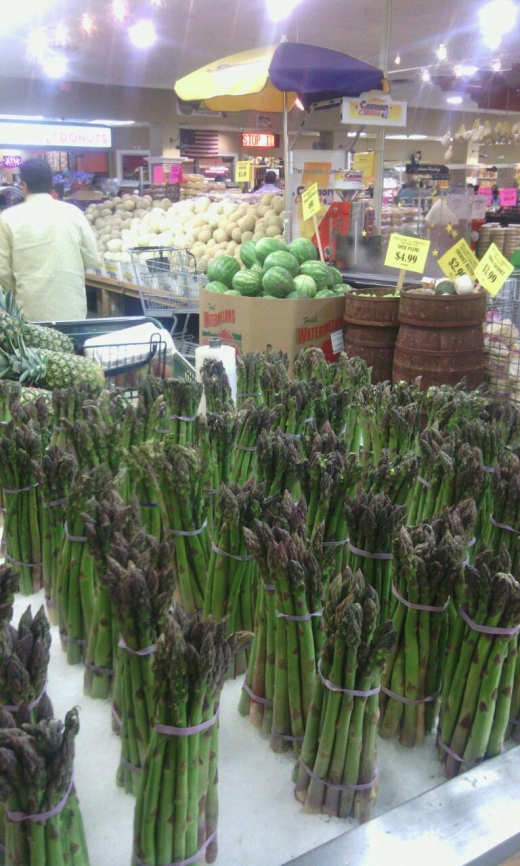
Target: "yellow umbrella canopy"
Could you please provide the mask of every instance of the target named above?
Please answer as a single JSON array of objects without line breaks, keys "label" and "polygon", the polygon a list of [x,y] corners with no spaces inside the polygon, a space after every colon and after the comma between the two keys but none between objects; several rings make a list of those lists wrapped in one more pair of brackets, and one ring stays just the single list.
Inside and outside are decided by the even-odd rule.
[{"label": "yellow umbrella canopy", "polygon": [[[175,91],[180,99],[187,102],[203,101],[207,108],[216,111],[254,111],[282,113],[284,109],[284,93],[273,85],[269,77],[269,70],[273,56],[279,45],[273,45],[249,50],[217,60],[195,71],[176,82]],[[293,107],[298,94],[289,92],[285,96],[287,111]]]}]

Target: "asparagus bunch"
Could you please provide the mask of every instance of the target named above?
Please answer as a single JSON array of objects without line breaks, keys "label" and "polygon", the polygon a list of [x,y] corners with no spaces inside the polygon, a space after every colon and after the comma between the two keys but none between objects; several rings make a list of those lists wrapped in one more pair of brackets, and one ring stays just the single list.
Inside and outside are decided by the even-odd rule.
[{"label": "asparagus bunch", "polygon": [[364,452],[369,454],[373,463],[378,463],[381,458],[383,449],[387,449],[391,458],[416,450],[419,429],[421,398],[418,384],[396,383],[392,386],[388,381],[360,388],[358,395],[358,409],[363,441]]},{"label": "asparagus bunch", "polygon": [[396,505],[384,494],[361,494],[355,497],[347,496],[345,500],[345,511],[349,539],[347,557],[347,563],[354,572],[359,569],[363,571],[366,582],[376,590],[379,599],[380,617],[378,624],[383,623],[389,618],[392,594],[392,547],[395,534],[405,521],[406,515],[406,506]]},{"label": "asparagus bunch", "polygon": [[165,622],[163,633],[157,641],[154,663],[154,723],[136,803],[134,822],[134,852],[140,862],[159,864],[203,861],[213,863],[217,857],[218,781],[218,707],[221,692],[233,654],[251,635],[226,636],[228,623],[224,620],[217,624],[212,618],[201,620],[197,617],[188,620],[177,606]]},{"label": "asparagus bunch", "polygon": [[[254,522],[263,518],[266,506],[262,490],[254,486],[253,482],[248,482],[243,488],[233,485],[229,487],[222,485],[218,498],[217,519],[208,570],[204,601],[204,614],[213,616],[216,622],[227,619],[229,635],[239,631],[253,631],[258,575],[258,569],[252,555],[248,554],[243,531],[243,527],[252,528]],[[246,671],[248,655],[245,651],[231,660],[230,675],[234,677]]]},{"label": "asparagus bunch", "polygon": [[270,432],[263,430],[257,441],[258,481],[264,485],[267,496],[275,495],[281,491],[289,491],[296,500],[300,494],[300,460],[301,449],[299,440],[286,437],[281,430]]},{"label": "asparagus bunch", "polygon": [[[511,574],[495,570],[496,562],[490,561],[489,551],[485,551],[476,558],[474,566],[466,566],[463,584],[459,585],[457,592],[458,613],[465,622],[458,655],[447,669],[443,685],[439,737],[440,756],[445,762],[447,778],[452,778],[464,769],[500,753],[507,729],[511,704],[511,687],[501,688],[511,643],[516,642],[520,623],[520,587]],[[454,648],[450,645],[450,655],[455,655]]]},{"label": "asparagus bunch", "polygon": [[87,542],[85,523],[85,514],[90,498],[101,502],[113,488],[114,481],[111,473],[105,467],[96,467],[90,470],[84,468],[79,470],[70,487],[65,513],[65,529],[64,538],[58,560],[56,579],[57,587],[59,623],[62,646],[67,655],[68,664],[78,664],[86,657],[88,642],[93,619],[98,583],[96,562]]},{"label": "asparagus bunch", "polygon": [[462,424],[469,422],[481,417],[485,414],[489,402],[485,395],[477,391],[467,391],[464,381],[455,386],[446,385],[430,387],[422,396],[422,410],[426,417],[425,426],[434,426],[443,431],[455,431]]},{"label": "asparagus bunch", "polygon": [[30,605],[22,615],[17,628],[10,624],[12,594],[16,587],[16,578],[10,570],[0,566],[0,597],[2,605],[0,609],[0,705],[14,716],[18,724],[31,722],[36,724],[42,720],[52,718],[53,714],[52,704],[46,692],[51,641],[50,626],[42,606],[33,618]]},{"label": "asparagus bunch", "polygon": [[42,457],[42,430],[38,422],[20,423],[12,420],[3,429],[3,434],[0,438],[0,482],[3,488],[5,505],[4,536],[7,561],[14,566],[19,576],[20,591],[27,596],[40,589],[42,585],[42,541],[41,526],[42,496],[35,473],[35,465],[39,465]]},{"label": "asparagus bunch", "polygon": [[416,454],[410,451],[391,459],[388,449],[383,449],[380,460],[376,463],[365,464],[359,487],[360,491],[374,495],[381,493],[387,495],[395,504],[406,505],[419,473],[419,460]]},{"label": "asparagus bunch", "polygon": [[154,409],[156,403],[161,404],[161,398],[164,393],[164,379],[152,376],[147,376],[138,386],[138,393],[136,413],[138,420],[137,429],[139,432],[134,438],[132,445],[137,445],[147,440],[155,437],[155,433],[156,419]]},{"label": "asparagus bunch", "polygon": [[198,444],[205,422],[197,415],[203,390],[201,383],[179,379],[170,379],[163,382],[163,389],[150,409],[151,422],[148,432],[149,438],[160,438],[166,434],[170,434],[178,444],[185,445]]},{"label": "asparagus bunch", "polygon": [[334,367],[328,363],[322,350],[314,347],[305,349],[301,349],[295,359],[294,364],[294,379],[309,381],[312,379],[319,379],[323,386],[329,382],[331,375],[334,371]]},{"label": "asparagus bunch", "polygon": [[303,495],[308,503],[307,524],[307,535],[313,540],[316,533],[323,531],[324,547],[329,548],[334,552],[334,573],[340,570],[345,556],[348,537],[344,505],[345,495],[355,491],[361,472],[361,465],[356,455],[347,453],[343,438],[336,436],[327,422],[323,427],[321,434],[315,431],[313,436],[302,440],[305,457],[301,470]]},{"label": "asparagus bunch", "polygon": [[264,373],[265,368],[266,358],[264,354],[259,352],[250,352],[243,355],[237,355],[236,359],[237,377],[237,409],[244,408],[246,401],[254,400],[254,405],[258,406],[262,404],[264,400],[261,388],[261,379]]},{"label": "asparagus bunch", "polygon": [[360,570],[354,574],[347,568],[331,582],[327,591],[324,614],[325,642],[320,661],[319,673],[316,677],[301,755],[294,774],[296,796],[308,812],[319,812],[343,818],[354,816],[363,822],[370,819],[372,805],[376,800],[378,696],[385,661],[395,644],[396,637],[391,621],[377,626],[380,616],[377,593],[363,578]]},{"label": "asparagus bunch", "polygon": [[[246,542],[253,556],[261,562],[264,555],[260,544],[256,543],[255,537],[267,540],[267,555],[264,565],[267,569],[269,586],[274,586],[276,627],[275,640],[275,662],[273,700],[273,726],[271,732],[271,748],[279,753],[292,745],[297,755],[301,746],[314,682],[316,660],[321,649],[322,637],[321,621],[323,594],[322,574],[314,551],[306,538],[305,529],[307,508],[303,499],[295,506],[286,493],[283,504],[284,518],[272,530],[266,525],[255,527],[255,535],[244,528]],[[316,541],[321,554],[322,536]],[[284,528],[284,524],[290,523],[290,529]]]},{"label": "asparagus bunch", "polygon": [[[79,729],[78,713],[75,708],[67,713],[64,723],[53,719],[39,721],[38,725],[24,724],[18,729],[4,716],[4,726],[0,731],[0,801],[5,805],[7,821],[6,834],[6,863],[10,866],[73,864],[77,866],[89,866],[89,859],[78,800],[73,779],[74,741]],[[36,817],[42,815],[41,820],[27,820],[27,816]]]},{"label": "asparagus bunch", "polygon": [[77,461],[73,454],[62,450],[58,445],[48,447],[44,453],[40,463],[34,464],[35,477],[39,483],[42,496],[42,561],[43,581],[48,617],[53,624],[58,624],[57,569],[59,555],[63,545],[65,512],[69,490],[77,469]]},{"label": "asparagus bunch", "polygon": [[520,563],[518,541],[520,529],[520,458],[508,451],[504,451],[499,465],[490,476],[491,484],[491,490],[490,503],[487,510],[480,515],[480,523],[482,530],[482,538],[485,544],[497,555],[502,545],[508,550],[511,560],[511,571],[517,578],[520,573]]},{"label": "asparagus bunch", "polygon": [[334,377],[331,383],[331,388],[334,393],[342,395],[345,403],[343,416],[344,420],[344,428],[339,431],[345,442],[347,451],[357,453],[360,447],[362,434],[358,410],[358,396],[360,389],[370,386],[371,371],[364,360],[356,357],[349,358],[342,352],[334,369]]},{"label": "asparagus bunch", "polygon": [[149,534],[159,539],[163,536],[162,516],[157,499],[157,479],[151,472],[158,446],[153,440],[147,440],[132,446],[123,457],[127,474],[131,480],[130,490],[125,490],[125,500],[129,503],[134,495],[137,499],[141,512],[141,519],[144,527]]},{"label": "asparagus bunch", "polygon": [[[91,397],[88,386],[81,384],[77,384],[70,387],[52,390],[53,427],[51,445],[60,447],[63,451],[71,444],[67,435],[68,430],[78,421],[83,420],[82,410],[84,405]],[[67,427],[64,426],[67,421]]]},{"label": "asparagus bunch", "polygon": [[238,429],[238,421],[235,413],[226,412],[222,413],[208,413],[206,418],[208,433],[208,445],[211,452],[206,461],[212,466],[211,486],[208,493],[211,498],[213,523],[216,515],[216,498],[221,484],[229,484],[231,479],[233,452]]},{"label": "asparagus bunch", "polygon": [[250,402],[238,415],[238,426],[230,479],[240,485],[244,484],[250,479],[256,479],[257,473],[257,440],[262,431],[269,429],[270,421],[270,413],[267,406],[255,406]]},{"label": "asparagus bunch", "polygon": [[231,389],[227,375],[222,361],[209,358],[204,361],[201,371],[201,376],[203,385],[207,411],[215,413],[234,412],[235,407],[233,401]]},{"label": "asparagus bunch", "polygon": [[410,747],[424,742],[427,734],[432,730],[437,714],[448,628],[448,602],[464,559],[464,540],[459,536],[455,536],[437,520],[437,532],[427,522],[412,528],[402,526],[394,541],[392,618],[397,636],[396,646],[389,660],[383,678],[380,733],[384,738],[398,737],[401,744]]},{"label": "asparagus bunch", "polygon": [[424,430],[420,437],[421,473],[417,478],[415,488],[410,498],[408,514],[408,525],[414,525],[440,514],[445,506],[451,506],[469,498],[480,501],[484,483],[484,472],[480,450],[461,440],[457,434],[443,433],[431,427]]},{"label": "asparagus bunch", "polygon": [[116,658],[116,669],[113,712],[115,729],[119,729],[121,736],[121,755],[116,782],[128,793],[137,793],[146,750],[150,739],[153,704],[153,653],[173,596],[174,576],[171,566],[172,546],[170,542],[160,542],[141,530],[130,542],[122,534],[116,538],[112,547],[112,556],[108,557],[106,570],[101,576],[102,583],[108,588],[120,633],[120,650]]},{"label": "asparagus bunch", "polygon": [[264,368],[260,375],[260,382],[263,398],[263,402],[272,409],[278,402],[278,398],[283,386],[288,380],[288,376],[289,358],[287,354],[282,352],[269,352],[265,354]]},{"label": "asparagus bunch", "polygon": [[[98,579],[85,660],[84,693],[94,698],[105,699],[111,694],[114,678],[119,636],[119,625],[114,613],[110,591],[106,582]],[[129,507],[115,490],[108,487],[103,492],[103,499],[91,498],[86,502],[84,520],[88,548],[93,557],[98,577],[106,572],[108,557],[113,554],[114,547],[124,539],[131,540],[141,528],[139,509],[135,500]]]}]

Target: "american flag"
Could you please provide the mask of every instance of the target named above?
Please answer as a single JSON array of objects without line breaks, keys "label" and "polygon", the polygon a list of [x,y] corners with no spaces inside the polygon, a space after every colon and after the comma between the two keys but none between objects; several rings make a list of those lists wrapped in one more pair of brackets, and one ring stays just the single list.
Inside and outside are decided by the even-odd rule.
[{"label": "american flag", "polygon": [[213,131],[186,129],[180,129],[180,152],[181,156],[194,159],[218,156],[219,152],[218,132]]}]

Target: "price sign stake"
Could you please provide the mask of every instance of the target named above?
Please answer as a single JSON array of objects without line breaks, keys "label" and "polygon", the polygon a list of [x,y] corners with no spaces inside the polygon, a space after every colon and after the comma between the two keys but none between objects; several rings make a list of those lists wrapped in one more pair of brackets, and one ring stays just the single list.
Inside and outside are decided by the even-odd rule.
[{"label": "price sign stake", "polygon": [[438,259],[439,266],[448,279],[467,274],[473,279],[478,265],[478,260],[464,238],[462,238],[446,252],[443,256]]},{"label": "price sign stake", "polygon": [[498,294],[503,285],[514,269],[514,265],[509,262],[502,254],[493,242],[475,270],[475,277],[487,292],[494,297]]},{"label": "price sign stake", "polygon": [[236,165],[235,174],[235,182],[241,184],[249,184],[251,179],[251,163],[248,161],[237,161]]},{"label": "price sign stake", "polygon": [[302,214],[304,220],[312,218],[314,223],[314,227],[321,261],[324,260],[323,252],[316,215],[321,211],[321,202],[319,196],[318,187],[318,183],[314,183],[302,192]]},{"label": "price sign stake", "polygon": [[423,274],[425,267],[431,241],[393,233],[389,237],[389,242],[384,264],[385,266],[399,269],[399,276],[397,286],[399,291],[403,287],[405,273],[407,270]]}]

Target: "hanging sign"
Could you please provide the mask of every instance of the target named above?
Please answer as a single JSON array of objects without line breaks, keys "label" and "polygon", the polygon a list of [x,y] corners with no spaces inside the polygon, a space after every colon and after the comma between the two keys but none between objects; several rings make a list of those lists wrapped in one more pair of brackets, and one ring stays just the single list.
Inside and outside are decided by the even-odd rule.
[{"label": "hanging sign", "polygon": [[454,245],[442,256],[438,260],[439,266],[447,278],[452,278],[466,274],[474,278],[476,269],[478,265],[478,260],[464,238],[462,238]]},{"label": "hanging sign", "polygon": [[251,179],[251,163],[248,161],[237,161],[235,171],[235,182],[241,184],[250,183]]},{"label": "hanging sign", "polygon": [[353,160],[353,167],[355,171],[360,171],[364,182],[368,182],[374,178],[374,169],[375,157],[374,152],[364,152],[362,153],[355,153]]},{"label": "hanging sign", "polygon": [[509,262],[502,254],[493,242],[479,263],[475,271],[475,277],[487,292],[493,296],[496,296],[514,269],[514,265]]},{"label": "hanging sign", "polygon": [[391,233],[384,265],[389,267],[413,271],[413,272],[424,273],[427,258],[430,245],[430,241],[395,233]]},{"label": "hanging sign", "polygon": [[517,202],[517,188],[506,188],[499,191],[500,201],[501,206],[516,206]]},{"label": "hanging sign", "polygon": [[62,148],[79,147],[83,149],[92,148],[111,148],[111,129],[103,127],[60,124],[27,123],[17,122],[0,122],[0,144],[5,146],[14,145],[44,148]]},{"label": "hanging sign", "polygon": [[379,91],[374,91],[365,93],[356,98],[345,97],[342,102],[342,123],[349,124],[376,125],[405,127],[407,123],[407,103],[393,100],[385,96]]},{"label": "hanging sign", "polygon": [[306,220],[311,218],[319,212],[321,208],[321,203],[317,183],[313,183],[311,186],[304,190],[302,194],[302,203],[303,219]]},{"label": "hanging sign", "polygon": [[279,146],[279,136],[273,133],[259,132],[253,132],[251,133],[242,133],[241,140],[243,148],[275,148]]}]

